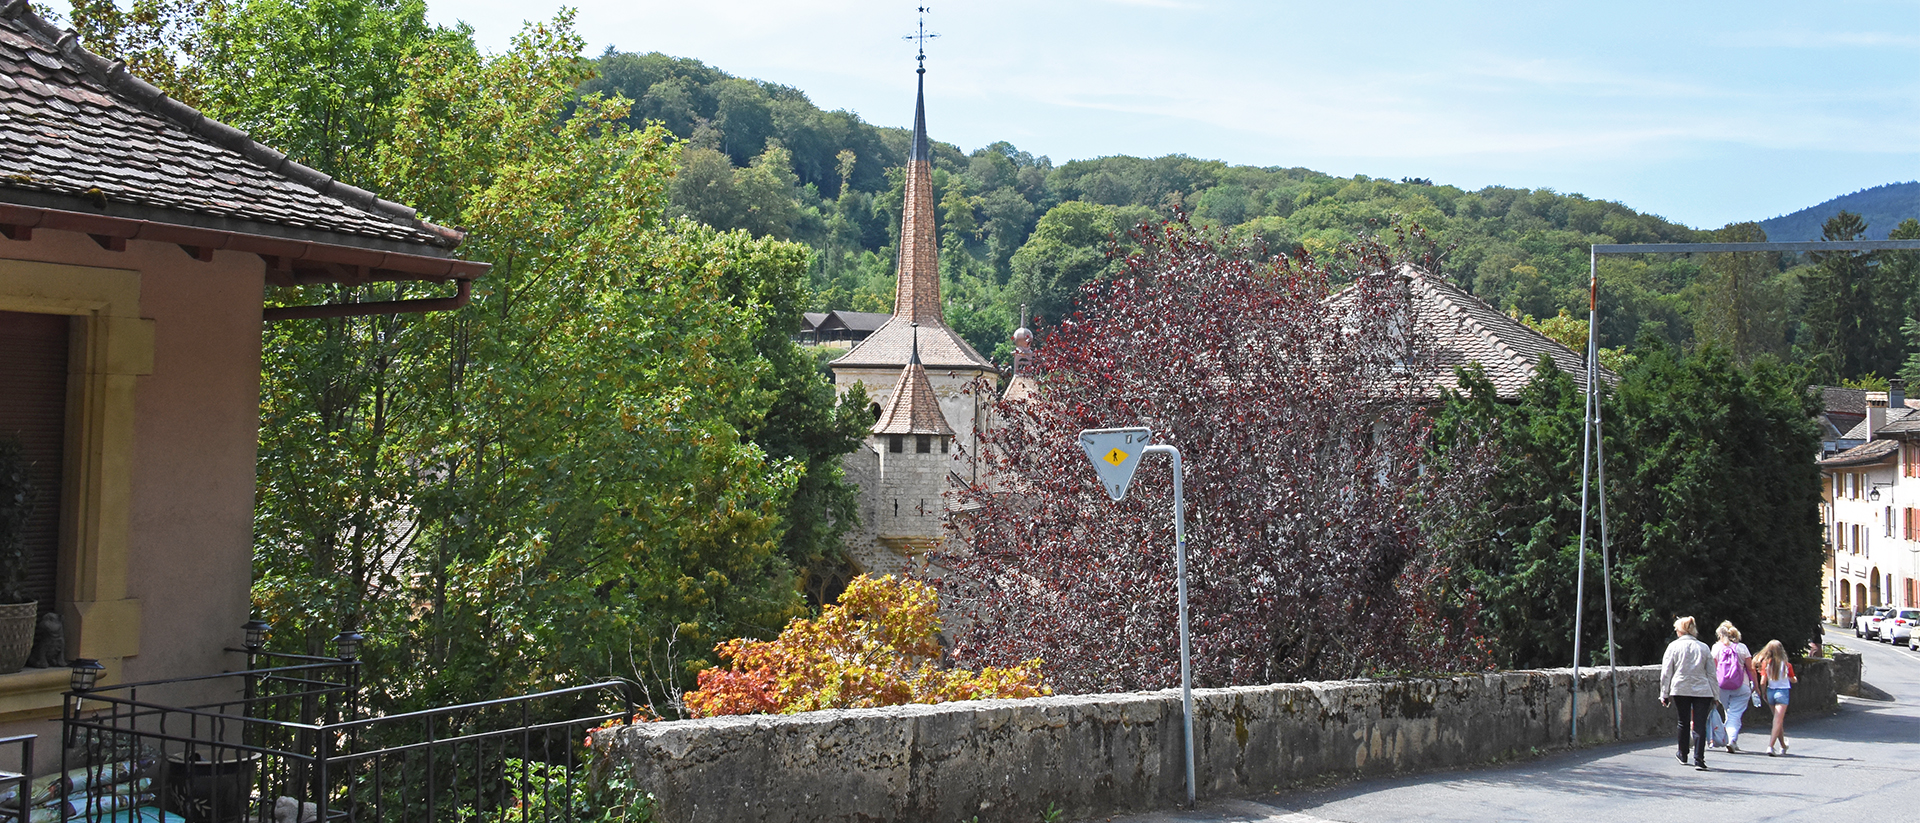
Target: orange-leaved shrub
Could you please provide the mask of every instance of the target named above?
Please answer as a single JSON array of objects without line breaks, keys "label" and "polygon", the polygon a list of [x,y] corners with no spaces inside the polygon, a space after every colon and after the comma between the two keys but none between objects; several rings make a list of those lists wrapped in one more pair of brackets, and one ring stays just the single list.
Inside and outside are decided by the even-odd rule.
[{"label": "orange-leaved shrub", "polygon": [[826,607],[817,619],[795,618],[774,641],[733,639],[715,648],[724,664],[698,673],[698,689],[682,696],[689,714],[696,717],[759,713],[791,713],[821,709],[866,707],[990,698],[1026,698],[1052,693],[1042,679],[1038,657],[1007,668],[989,667],[976,671],[940,667],[938,595],[928,584],[890,576],[860,576],[851,581],[837,603]]}]

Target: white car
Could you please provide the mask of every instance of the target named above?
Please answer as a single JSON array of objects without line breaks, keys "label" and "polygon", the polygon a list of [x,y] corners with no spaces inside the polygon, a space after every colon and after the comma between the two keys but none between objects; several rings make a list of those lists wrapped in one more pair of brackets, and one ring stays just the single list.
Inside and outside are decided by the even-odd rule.
[{"label": "white car", "polygon": [[1920,624],[1920,608],[1901,608],[1881,621],[1881,635],[1893,644],[1911,643],[1916,624]]},{"label": "white car", "polygon": [[1862,611],[1856,616],[1854,629],[1857,637],[1869,639],[1879,639],[1880,623],[1885,616],[1893,611],[1892,607],[1874,606]]}]

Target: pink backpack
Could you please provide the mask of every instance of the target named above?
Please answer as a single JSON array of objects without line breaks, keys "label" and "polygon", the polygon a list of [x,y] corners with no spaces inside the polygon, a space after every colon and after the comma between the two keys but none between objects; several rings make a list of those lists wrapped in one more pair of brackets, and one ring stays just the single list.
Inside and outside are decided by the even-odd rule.
[{"label": "pink backpack", "polygon": [[1719,687],[1725,690],[1733,691],[1742,688],[1747,682],[1746,672],[1740,665],[1738,650],[1732,644],[1722,646],[1716,657],[1716,674]]}]

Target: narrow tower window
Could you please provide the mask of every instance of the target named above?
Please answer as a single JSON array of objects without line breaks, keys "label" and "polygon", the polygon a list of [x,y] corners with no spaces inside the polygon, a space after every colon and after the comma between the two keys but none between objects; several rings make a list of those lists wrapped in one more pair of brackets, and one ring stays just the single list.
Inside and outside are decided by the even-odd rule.
[{"label": "narrow tower window", "polygon": [[916,436],[916,453],[924,454],[932,452],[932,435],[920,434]]}]

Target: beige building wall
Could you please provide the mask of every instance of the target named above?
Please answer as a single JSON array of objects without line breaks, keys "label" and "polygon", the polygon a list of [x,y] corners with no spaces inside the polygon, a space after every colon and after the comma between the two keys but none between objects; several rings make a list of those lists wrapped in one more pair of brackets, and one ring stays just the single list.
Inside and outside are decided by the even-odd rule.
[{"label": "beige building wall", "polygon": [[[264,263],[254,254],[219,251],[203,263],[175,244],[128,240],[123,251],[111,251],[84,234],[36,229],[29,240],[0,239],[0,309],[70,315],[73,328],[59,588],[69,657],[96,657],[108,666],[103,682],[122,682],[205,674],[242,668],[245,658],[221,650],[239,644],[250,609],[252,517],[258,429]],[[67,671],[31,669],[0,677],[0,734],[35,733],[52,743]],[[40,751],[57,758],[58,746],[45,744]]]}]

